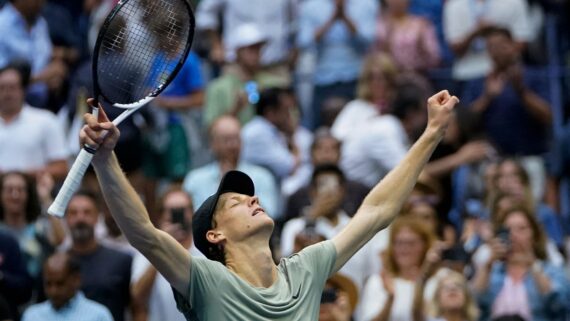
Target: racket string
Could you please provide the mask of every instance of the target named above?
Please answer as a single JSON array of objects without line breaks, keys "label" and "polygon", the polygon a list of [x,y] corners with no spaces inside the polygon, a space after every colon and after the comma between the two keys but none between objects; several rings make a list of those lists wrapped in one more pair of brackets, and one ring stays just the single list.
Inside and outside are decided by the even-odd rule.
[{"label": "racket string", "polygon": [[102,94],[113,103],[130,103],[151,95],[155,92],[161,90],[168,82],[179,64],[183,62],[191,38],[190,34],[193,30],[193,20],[184,15],[188,8],[184,0],[130,0],[123,5],[107,26],[97,55],[98,59],[97,75]]}]

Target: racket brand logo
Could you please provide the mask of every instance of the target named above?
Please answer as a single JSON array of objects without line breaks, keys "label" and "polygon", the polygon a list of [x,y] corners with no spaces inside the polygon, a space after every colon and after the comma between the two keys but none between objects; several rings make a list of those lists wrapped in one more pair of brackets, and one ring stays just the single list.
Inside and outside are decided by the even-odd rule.
[{"label": "racket brand logo", "polygon": [[[93,71],[94,97],[96,101],[101,97],[114,106],[127,109],[112,121],[117,126],[138,109],[146,105],[162,92],[175,77],[187,58],[193,41],[195,22],[193,13],[188,0],[121,0],[108,15],[99,33],[93,56]],[[54,202],[48,209],[49,214],[63,216],[68,203],[80,184],[83,176],[96,150],[93,146],[85,146],[80,152]],[[93,113],[98,113],[95,106]]]}]

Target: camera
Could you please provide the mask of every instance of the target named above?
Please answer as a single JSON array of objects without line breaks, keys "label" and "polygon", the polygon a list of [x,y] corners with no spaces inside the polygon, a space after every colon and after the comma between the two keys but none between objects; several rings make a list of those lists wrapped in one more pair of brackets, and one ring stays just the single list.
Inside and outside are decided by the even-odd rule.
[{"label": "camera", "polygon": [[185,208],[181,207],[179,208],[174,208],[170,209],[171,221],[174,224],[178,224],[183,228],[181,229],[187,230],[188,228],[188,222],[186,221],[185,214]]},{"label": "camera", "polygon": [[334,303],[336,300],[338,296],[337,293],[337,289],[333,288],[325,288],[322,293],[321,298],[321,304],[324,303]]}]

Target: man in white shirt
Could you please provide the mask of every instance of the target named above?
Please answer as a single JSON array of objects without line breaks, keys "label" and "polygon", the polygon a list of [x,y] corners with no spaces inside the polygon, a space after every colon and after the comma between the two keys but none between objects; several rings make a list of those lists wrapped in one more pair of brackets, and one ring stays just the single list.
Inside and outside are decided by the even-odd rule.
[{"label": "man in white shirt", "polygon": [[363,123],[357,124],[351,134],[346,137],[343,142],[341,156],[341,168],[349,179],[360,182],[371,188],[403,159],[409,147],[409,140],[414,141],[418,133],[422,130],[425,123],[426,115],[425,110],[421,107],[424,99],[423,92],[418,86],[411,84],[400,85],[397,91],[397,96],[392,106],[389,114],[375,116]]},{"label": "man in white shirt", "polygon": [[[260,27],[268,37],[268,41],[262,52],[261,62],[263,66],[279,64],[287,60],[290,50],[289,40],[295,8],[294,7],[295,0],[273,0],[269,2],[265,0],[201,0],[197,8],[196,17],[197,28],[208,31],[210,36],[211,44],[210,56],[213,61],[219,63],[224,61],[233,62],[235,58],[235,50],[232,46],[231,32],[241,25],[248,23],[253,23]],[[221,40],[219,34],[220,24],[218,20],[221,14],[223,21],[224,31]]]},{"label": "man in white shirt", "polygon": [[[131,279],[131,286],[133,298],[142,311],[138,311],[139,314],[136,319],[143,319],[149,321],[185,321],[184,316],[177,310],[175,301],[172,295],[172,288],[168,282],[151,264],[141,253],[137,253],[133,259]],[[190,229],[193,213],[193,202],[189,195],[179,188],[174,187],[164,193],[160,207],[160,219],[158,223],[161,229],[176,239],[183,247],[187,249],[192,256],[203,256],[194,245]]]},{"label": "man in white shirt", "polygon": [[63,179],[67,172],[67,152],[64,139],[64,132],[55,115],[47,111],[31,107],[25,103],[25,90],[30,78],[17,65],[8,65],[0,70],[0,147],[0,173],[15,170],[34,174],[46,171],[57,179]]},{"label": "man in white shirt", "polygon": [[507,28],[522,48],[532,35],[529,27],[527,3],[523,0],[450,0],[445,3],[443,15],[444,21],[444,34],[447,41],[456,56],[453,67],[453,78],[459,80],[468,80],[485,76],[492,68],[492,64],[486,49],[483,34],[490,26],[497,26]]}]

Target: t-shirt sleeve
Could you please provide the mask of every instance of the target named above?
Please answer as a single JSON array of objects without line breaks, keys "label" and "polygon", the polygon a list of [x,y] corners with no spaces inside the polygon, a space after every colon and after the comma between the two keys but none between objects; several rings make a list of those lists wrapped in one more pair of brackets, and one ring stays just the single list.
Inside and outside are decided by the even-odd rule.
[{"label": "t-shirt sleeve", "polygon": [[221,263],[204,258],[194,257],[192,259],[190,275],[190,283],[186,295],[182,294],[173,288],[173,292],[176,303],[178,309],[189,321],[194,314],[193,307],[203,306],[207,302],[216,295],[216,291],[218,291],[220,282],[224,279],[227,272]]},{"label": "t-shirt sleeve", "polygon": [[334,243],[329,239],[307,247],[302,250],[297,254],[290,257],[291,261],[297,259],[299,263],[303,264],[307,268],[312,271],[319,272],[314,274],[321,277],[323,286],[327,278],[332,274],[337,255]]}]

